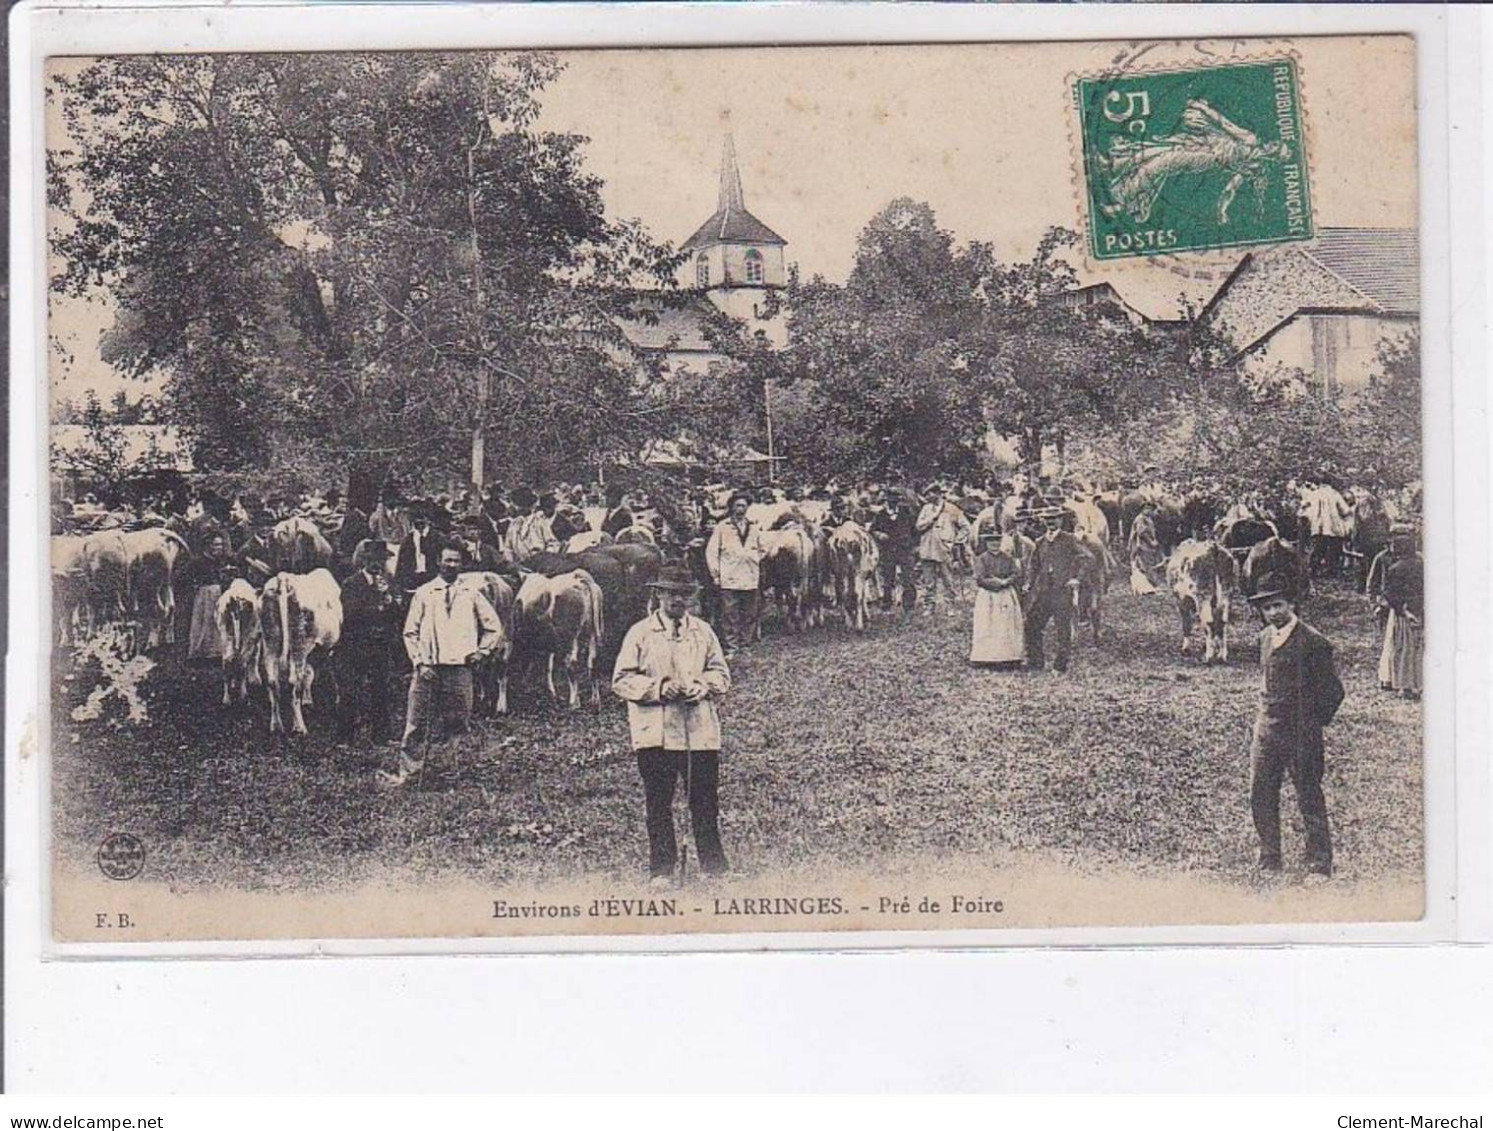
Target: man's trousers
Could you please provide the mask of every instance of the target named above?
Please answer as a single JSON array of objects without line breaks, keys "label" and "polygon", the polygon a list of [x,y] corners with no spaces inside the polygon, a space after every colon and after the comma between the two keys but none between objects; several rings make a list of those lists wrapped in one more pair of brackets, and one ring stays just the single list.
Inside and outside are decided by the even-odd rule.
[{"label": "man's trousers", "polygon": [[721,589],[723,646],[727,652],[734,652],[752,642],[756,636],[759,607],[759,594],[757,590]]},{"label": "man's trousers", "polygon": [[1251,810],[1260,845],[1260,863],[1265,868],[1281,867],[1280,794],[1284,778],[1291,778],[1304,825],[1307,870],[1330,875],[1332,863],[1331,839],[1322,784],[1324,769],[1324,753],[1321,729],[1313,726],[1297,727],[1288,720],[1273,719],[1263,714],[1257,717],[1251,749]]},{"label": "man's trousers", "polygon": [[637,760],[645,791],[650,874],[654,876],[668,876],[676,869],[679,858],[672,809],[677,779],[683,778],[686,782],[693,836],[701,871],[712,874],[724,872],[727,864],[722,846],[718,823],[719,751],[667,751],[660,748],[649,748],[637,751]]},{"label": "man's trousers", "polygon": [[380,642],[338,651],[338,688],[341,699],[340,738],[351,741],[360,722],[369,723],[373,742],[381,743],[390,738],[393,727],[391,687],[391,671],[389,645]]},{"label": "man's trousers", "polygon": [[1045,665],[1044,634],[1048,621],[1052,622],[1057,637],[1056,656],[1053,667],[1059,672],[1066,671],[1069,663],[1072,639],[1073,596],[1068,586],[1035,591],[1027,613],[1025,630],[1028,668],[1040,671]]},{"label": "man's trousers", "polygon": [[469,727],[473,706],[474,689],[471,669],[463,665],[437,665],[425,670],[428,674],[423,677],[419,668],[412,674],[407,701],[407,719],[400,750],[418,760],[417,744],[427,746],[439,737],[443,716],[450,730],[463,732]]},{"label": "man's trousers", "polygon": [[880,567],[882,584],[881,605],[882,609],[891,609],[893,602],[894,587],[900,575],[901,588],[901,604],[904,611],[910,613],[916,606],[918,595],[915,560],[909,556],[899,557],[885,555],[881,558]]}]

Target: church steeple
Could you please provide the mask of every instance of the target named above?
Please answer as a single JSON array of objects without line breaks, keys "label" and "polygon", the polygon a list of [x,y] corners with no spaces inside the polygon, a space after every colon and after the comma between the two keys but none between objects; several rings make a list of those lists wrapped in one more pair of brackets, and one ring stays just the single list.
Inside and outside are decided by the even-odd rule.
[{"label": "church steeple", "polygon": [[705,249],[721,245],[770,247],[782,247],[787,242],[749,212],[745,206],[741,177],[732,134],[728,129],[723,138],[717,211],[682,245],[685,250]]},{"label": "church steeple", "polygon": [[736,157],[732,133],[728,130],[724,136],[722,150],[718,207],[718,213],[745,212],[745,206],[740,173]]}]

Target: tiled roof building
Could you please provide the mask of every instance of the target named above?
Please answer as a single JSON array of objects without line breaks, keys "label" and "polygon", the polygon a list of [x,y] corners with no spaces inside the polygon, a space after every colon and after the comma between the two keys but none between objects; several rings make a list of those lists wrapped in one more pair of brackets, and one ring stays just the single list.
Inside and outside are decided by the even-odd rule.
[{"label": "tiled roof building", "polygon": [[1299,370],[1322,393],[1366,385],[1376,367],[1381,346],[1408,331],[1419,321],[1418,248],[1415,231],[1395,229],[1324,228],[1311,243],[1282,245],[1246,254],[1200,314],[1228,340],[1245,370],[1257,373]]}]

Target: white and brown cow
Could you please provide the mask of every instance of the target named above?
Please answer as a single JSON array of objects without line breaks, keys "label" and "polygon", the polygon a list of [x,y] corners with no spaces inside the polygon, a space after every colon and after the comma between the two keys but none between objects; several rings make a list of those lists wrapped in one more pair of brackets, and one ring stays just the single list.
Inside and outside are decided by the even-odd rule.
[{"label": "white and brown cow", "polygon": [[866,529],[854,521],[846,521],[834,530],[828,537],[828,556],[836,601],[844,616],[847,627],[862,631],[866,629],[873,589],[880,565],[880,555],[875,541]]},{"label": "white and brown cow", "polygon": [[88,537],[79,535],[54,535],[51,540],[50,552],[53,613],[57,628],[57,644],[67,645],[76,630],[77,638],[81,640],[91,635],[92,619],[90,612],[88,577],[85,553]]},{"label": "white and brown cow", "polygon": [[617,533],[614,540],[616,544],[622,545],[637,544],[652,546],[657,546],[657,536],[652,526],[641,522],[635,522],[634,524]]},{"label": "white and brown cow", "polygon": [[262,633],[263,675],[270,708],[270,732],[281,733],[284,729],[280,706],[281,685],[288,685],[291,697],[292,724],[295,734],[307,734],[302,706],[311,705],[315,672],[311,660],[318,648],[322,657],[330,653],[340,641],[343,617],[340,588],[328,569],[318,569],[306,574],[279,573],[266,582],[257,604]]},{"label": "white and brown cow", "polygon": [[334,549],[313,521],[301,516],[295,516],[281,521],[272,528],[271,539],[276,567],[280,570],[296,574],[307,574],[316,569],[330,567]]},{"label": "white and brown cow", "polygon": [[1093,643],[1097,646],[1101,639],[1104,597],[1111,582],[1120,572],[1118,564],[1108,548],[1107,542],[1094,533],[1086,531],[1078,534],[1077,538],[1083,554],[1078,575],[1078,585],[1073,589],[1074,603],[1074,615],[1071,622],[1075,643],[1080,625],[1087,624],[1090,628]]},{"label": "white and brown cow", "polygon": [[1204,635],[1204,663],[1228,662],[1228,624],[1230,612],[1230,592],[1235,583],[1235,564],[1228,552],[1213,542],[1188,539],[1180,544],[1168,560],[1166,571],[1168,583],[1177,599],[1182,625],[1181,653],[1188,654],[1194,620],[1201,624]]},{"label": "white and brown cow", "polygon": [[814,582],[822,559],[813,533],[803,525],[795,523],[787,527],[763,531],[759,537],[762,551],[760,588],[764,597],[773,596],[781,609],[785,610],[793,627],[797,630],[822,619]]},{"label": "white and brown cow", "polygon": [[127,592],[136,617],[145,634],[144,648],[156,648],[163,642],[175,643],[175,604],[173,579],[178,563],[191,555],[188,545],[179,534],[161,527],[152,527],[123,533],[121,537],[126,552],[127,570]]},{"label": "white and brown cow", "polygon": [[492,714],[506,714],[508,710],[508,681],[515,640],[515,613],[516,597],[512,586],[502,575],[490,571],[474,571],[459,574],[457,582],[458,587],[469,587],[481,594],[496,612],[502,629],[502,640],[473,674],[481,708]]},{"label": "white and brown cow", "polygon": [[573,708],[580,705],[577,668],[584,668],[590,680],[593,705],[599,708],[601,702],[595,667],[605,633],[604,599],[600,586],[586,569],[577,569],[550,577],[536,572],[525,575],[517,594],[515,624],[520,645],[529,656],[546,655],[547,685],[552,698],[558,701],[554,672],[557,658],[564,669],[569,686],[568,705]]},{"label": "white and brown cow", "polygon": [[215,610],[216,623],[223,645],[221,661],[223,685],[223,705],[227,706],[247,698],[250,685],[258,685],[260,681],[260,662],[261,630],[258,607],[259,596],[248,581],[238,578],[230,582],[219,597]]},{"label": "white and brown cow", "polygon": [[88,535],[82,550],[88,591],[87,614],[89,631],[98,623],[119,623],[128,620],[132,606],[130,553],[123,530],[111,529]]}]

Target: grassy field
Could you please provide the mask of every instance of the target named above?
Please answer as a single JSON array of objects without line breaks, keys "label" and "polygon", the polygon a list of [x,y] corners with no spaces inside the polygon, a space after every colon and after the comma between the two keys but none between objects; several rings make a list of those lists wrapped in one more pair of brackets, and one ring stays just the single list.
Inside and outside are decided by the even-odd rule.
[{"label": "grassy field", "polygon": [[[746,875],[812,865],[873,870],[911,857],[1036,851],[1099,873],[1110,867],[1194,871],[1228,883],[1251,884],[1255,848],[1247,806],[1248,738],[1258,680],[1254,614],[1237,602],[1231,663],[1211,668],[1177,654],[1175,609],[1167,597],[1137,598],[1118,587],[1110,592],[1104,637],[1097,649],[1085,635],[1068,674],[976,671],[966,664],[968,606],[952,618],[878,619],[864,636],[836,626],[796,637],[774,620],[769,638],[733,664],[734,690],[724,704],[723,832],[735,870]],[[418,787],[379,791],[372,778],[391,748],[333,746],[326,706],[308,711],[309,740],[270,739],[261,700],[250,712],[224,713],[216,680],[167,663],[150,677],[150,722],[138,728],[72,722],[67,709],[82,696],[64,683],[53,722],[58,848],[69,858],[86,859],[110,831],[131,831],[149,845],[152,875],[179,888],[312,889],[354,883],[394,866],[500,884],[593,873],[635,881],[646,858],[641,795],[622,705],[608,694],[601,712],[554,709],[530,685],[517,689],[513,718],[476,724],[472,733],[437,750]],[[1305,616],[1333,640],[1349,696],[1328,734],[1327,795],[1340,874],[1346,881],[1419,875],[1422,851],[1420,707],[1377,690],[1375,625],[1360,597],[1331,591],[1315,597]],[[1300,852],[1301,836],[1289,784],[1283,796],[1288,860]]]}]

